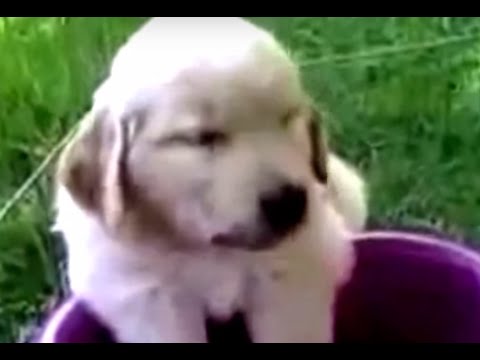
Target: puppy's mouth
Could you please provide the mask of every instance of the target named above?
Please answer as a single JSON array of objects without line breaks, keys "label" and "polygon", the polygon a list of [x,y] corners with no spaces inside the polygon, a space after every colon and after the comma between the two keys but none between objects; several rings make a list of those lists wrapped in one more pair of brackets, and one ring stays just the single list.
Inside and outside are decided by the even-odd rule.
[{"label": "puppy's mouth", "polygon": [[211,243],[216,246],[235,249],[253,251],[265,251],[274,248],[285,240],[285,238],[266,233],[253,236],[247,234],[241,231],[230,231],[232,232],[219,233],[213,236],[211,240]]}]

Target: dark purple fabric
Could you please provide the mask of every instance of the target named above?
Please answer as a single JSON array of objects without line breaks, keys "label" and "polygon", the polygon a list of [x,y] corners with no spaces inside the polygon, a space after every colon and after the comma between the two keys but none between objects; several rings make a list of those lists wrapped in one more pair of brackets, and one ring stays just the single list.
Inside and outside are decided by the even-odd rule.
[{"label": "dark purple fabric", "polygon": [[338,298],[336,324],[336,342],[342,343],[363,342],[431,343],[480,342],[480,262],[468,254],[437,244],[390,239],[385,241],[379,240],[364,241],[356,243],[356,250],[359,258],[352,280],[340,293]]},{"label": "dark purple fabric", "polygon": [[[355,243],[358,260],[352,279],[339,293],[336,310],[335,339],[336,343],[383,342],[412,343],[425,343],[480,342],[480,261],[473,252],[456,246],[446,246],[442,243],[409,241],[392,236],[393,232],[383,240],[363,240]],[[61,324],[55,342],[112,342],[112,338],[87,310],[83,304],[78,303]],[[237,318],[228,325],[209,324],[210,342],[248,342],[241,318]]]},{"label": "dark purple fabric", "polygon": [[115,342],[111,333],[106,327],[99,322],[85,304],[79,301],[68,314],[64,321],[62,321],[56,331],[55,342],[62,343],[111,343]]}]

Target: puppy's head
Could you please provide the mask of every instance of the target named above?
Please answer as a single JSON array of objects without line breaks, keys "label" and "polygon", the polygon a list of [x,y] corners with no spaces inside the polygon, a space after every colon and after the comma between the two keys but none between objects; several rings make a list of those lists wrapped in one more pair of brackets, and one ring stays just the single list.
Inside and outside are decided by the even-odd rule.
[{"label": "puppy's head", "polygon": [[269,34],[239,19],[210,19],[205,22],[185,24],[179,19],[154,19],[130,39],[115,58],[111,74],[96,94],[95,104],[83,121],[82,128],[61,156],[58,174],[59,182],[82,208],[100,218],[107,227],[121,237],[134,241],[158,242],[162,245],[186,247],[221,246],[260,249],[272,246],[308,222],[310,193],[314,183],[327,183],[325,146],[318,121],[302,90],[297,69],[287,55]]}]

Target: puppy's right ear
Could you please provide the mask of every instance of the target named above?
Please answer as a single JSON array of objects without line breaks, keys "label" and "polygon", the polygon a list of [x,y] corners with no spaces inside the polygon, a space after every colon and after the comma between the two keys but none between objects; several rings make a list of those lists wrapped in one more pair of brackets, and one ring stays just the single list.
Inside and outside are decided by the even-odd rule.
[{"label": "puppy's right ear", "polygon": [[88,112],[81,121],[79,129],[72,139],[67,145],[60,156],[57,169],[57,180],[58,184],[66,188],[72,196],[81,206],[90,211],[98,211],[101,205],[100,201],[101,197],[100,191],[101,185],[101,152],[103,139],[102,138],[102,117],[105,113],[98,113]]},{"label": "puppy's right ear", "polygon": [[128,122],[110,118],[109,112],[105,110],[88,112],[81,121],[79,129],[73,139],[66,147],[60,157],[57,170],[57,183],[67,189],[75,201],[86,210],[99,214],[108,222],[117,221],[124,209],[124,186],[126,181],[125,158],[127,146]]},{"label": "puppy's right ear", "polygon": [[109,226],[116,226],[121,222],[125,209],[125,196],[127,179],[126,160],[129,140],[133,133],[133,122],[129,116],[121,119],[112,118],[110,111],[90,111],[81,121],[80,127],[73,139],[66,147],[60,157],[57,170],[57,183],[68,191],[76,202],[86,210],[98,214]]}]

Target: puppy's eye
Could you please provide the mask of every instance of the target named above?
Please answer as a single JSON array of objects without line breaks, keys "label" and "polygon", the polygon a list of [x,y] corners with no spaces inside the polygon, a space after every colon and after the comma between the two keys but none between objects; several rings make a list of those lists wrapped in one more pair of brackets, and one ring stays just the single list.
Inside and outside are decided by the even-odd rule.
[{"label": "puppy's eye", "polygon": [[217,148],[225,145],[229,140],[228,135],[220,131],[216,130],[199,130],[197,131],[185,132],[173,134],[169,136],[165,137],[155,143],[162,145],[178,145],[183,146],[202,147],[210,149]]},{"label": "puppy's eye", "polygon": [[213,147],[225,145],[228,140],[228,138],[226,134],[219,131],[211,130],[204,130],[206,131],[201,131],[194,137],[194,141],[198,146],[207,147]]},{"label": "puppy's eye", "polygon": [[175,134],[163,139],[162,139],[161,143],[166,144],[177,144],[190,146],[212,148],[219,147],[224,145],[229,141],[228,136],[224,133],[220,131],[214,130],[201,130],[197,132]]}]

